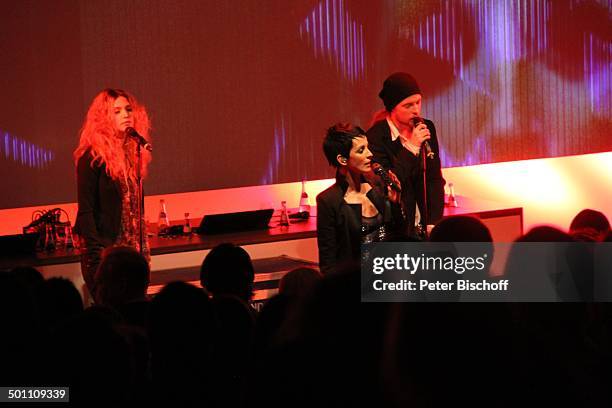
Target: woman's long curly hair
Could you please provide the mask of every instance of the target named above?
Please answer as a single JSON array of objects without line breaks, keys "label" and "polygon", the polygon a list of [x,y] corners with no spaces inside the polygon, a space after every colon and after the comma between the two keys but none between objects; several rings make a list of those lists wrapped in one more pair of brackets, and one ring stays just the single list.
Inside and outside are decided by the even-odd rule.
[{"label": "woman's long curly hair", "polygon": [[[80,131],[80,138],[79,145],[73,154],[76,163],[89,149],[92,156],[92,166],[106,165],[106,173],[115,180],[126,178],[136,179],[136,171],[135,166],[128,166],[128,158],[132,163],[136,163],[136,143],[125,143],[125,138],[119,136],[114,124],[113,109],[115,100],[120,97],[125,97],[131,106],[135,130],[150,142],[150,122],[145,107],[139,103],[132,95],[122,90],[109,88],[102,91],[94,98],[89,108],[83,125]],[[148,165],[151,160],[151,154],[143,148],[141,167],[143,179],[146,175]]]}]

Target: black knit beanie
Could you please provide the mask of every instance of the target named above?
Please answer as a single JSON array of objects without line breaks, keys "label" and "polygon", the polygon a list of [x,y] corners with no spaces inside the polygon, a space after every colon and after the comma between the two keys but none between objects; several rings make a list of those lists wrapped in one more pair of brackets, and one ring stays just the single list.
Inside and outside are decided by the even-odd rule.
[{"label": "black knit beanie", "polygon": [[384,82],[383,87],[379,94],[379,96],[382,100],[387,111],[391,112],[396,105],[406,98],[412,95],[422,93],[415,79],[410,74],[402,72],[396,72],[388,77]]}]

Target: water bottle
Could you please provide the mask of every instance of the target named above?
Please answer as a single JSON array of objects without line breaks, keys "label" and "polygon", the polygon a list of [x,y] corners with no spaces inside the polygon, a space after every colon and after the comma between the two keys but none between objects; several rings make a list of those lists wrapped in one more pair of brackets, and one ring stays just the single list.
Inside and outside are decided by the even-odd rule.
[{"label": "water bottle", "polygon": [[280,224],[280,226],[289,226],[288,212],[287,210],[286,201],[282,201],[281,204]]},{"label": "water bottle", "polygon": [[190,213],[186,212],[185,214],[184,212],[185,222],[185,223],[183,227],[183,234],[185,235],[189,235],[193,232],[192,231],[189,218]]},{"label": "water bottle", "polygon": [[455,195],[454,191],[454,187],[453,183],[449,183],[448,188],[449,186],[449,191],[448,204],[446,204],[450,207],[458,207],[458,204]]},{"label": "water bottle", "polygon": [[166,208],[166,204],[164,199],[160,199],[160,209],[158,221],[158,233],[162,233],[170,227],[167,210]]},{"label": "water bottle", "polygon": [[305,188],[305,180],[302,180],[302,189],[299,203],[298,212],[299,216],[300,214],[300,218],[308,218],[310,211],[310,207],[309,198]]},{"label": "water bottle", "polygon": [[56,241],[54,227],[49,223],[48,222],[45,226],[45,236],[44,249],[47,251],[54,251],[56,248]]},{"label": "water bottle", "polygon": [[66,250],[67,249],[74,249],[75,245],[74,246],[74,242],[71,225],[67,225],[64,227],[65,233],[64,231],[65,239],[64,237],[65,243]]}]

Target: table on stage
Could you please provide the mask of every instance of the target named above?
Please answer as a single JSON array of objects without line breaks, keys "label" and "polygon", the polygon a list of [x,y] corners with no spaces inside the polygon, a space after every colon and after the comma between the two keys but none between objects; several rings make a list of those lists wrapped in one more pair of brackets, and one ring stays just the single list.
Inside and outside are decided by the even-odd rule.
[{"label": "table on stage", "polygon": [[[278,280],[291,269],[302,266],[317,267],[318,255],[316,241],[316,207],[313,207],[313,215],[306,221],[291,220],[291,225],[287,227],[278,226],[278,214],[272,218],[269,229],[263,230],[237,232],[214,235],[204,235],[192,234],[188,236],[166,237],[151,236],[149,240],[152,258],[151,263],[151,282],[150,293],[154,293],[160,289],[163,284],[173,280],[183,280],[196,283],[199,279],[199,268],[206,254],[218,244],[230,242],[245,248],[253,260],[256,272],[256,297],[262,299],[266,298],[275,293]],[[460,215],[471,215],[479,218],[489,227],[495,242],[511,242],[523,233],[523,210],[519,207],[505,207],[497,203],[457,196],[458,207],[445,207],[445,216]],[[79,249],[74,249],[5,257],[0,260],[0,269],[5,269],[20,265],[27,265],[37,267],[45,277],[62,276],[72,280],[81,292],[83,284],[80,268]],[[192,225],[199,225],[199,219],[192,219]]]}]

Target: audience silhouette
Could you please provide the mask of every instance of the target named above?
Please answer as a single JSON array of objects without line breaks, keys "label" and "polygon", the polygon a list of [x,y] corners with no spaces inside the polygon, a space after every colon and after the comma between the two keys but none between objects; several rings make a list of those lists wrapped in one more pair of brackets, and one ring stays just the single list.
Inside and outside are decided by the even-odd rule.
[{"label": "audience silhouette", "polygon": [[[0,273],[0,318],[5,329],[0,339],[0,384],[70,386],[70,401],[77,405],[125,406],[154,403],[169,406],[241,407],[261,406],[330,406],[367,405],[388,407],[470,405],[515,406],[526,402],[552,405],[609,406],[612,400],[608,385],[612,375],[612,310],[608,303],[592,303],[603,295],[598,287],[612,281],[609,272],[596,270],[597,261],[612,256],[593,244],[610,236],[609,223],[597,211],[581,210],[567,232],[548,226],[535,227],[516,240],[513,246],[554,243],[547,255],[556,261],[522,279],[548,286],[552,297],[565,302],[469,303],[368,303],[359,301],[360,278],[359,264],[325,277],[317,269],[298,268],[280,278],[278,294],[267,300],[258,314],[251,307],[255,276],[251,258],[244,249],[232,244],[220,244],[205,257],[200,269],[201,288],[185,282],[169,282],[150,301],[146,295],[151,273],[147,261],[131,248],[116,247],[105,250],[96,276],[99,304],[86,308],[72,282],[62,278],[45,279],[35,268],[23,267]],[[459,216],[444,219],[433,228],[430,238],[436,244],[446,243],[449,254],[467,243],[483,244],[493,252],[492,235],[480,219]],[[514,246],[508,256],[504,278],[521,276],[527,269]]]}]

